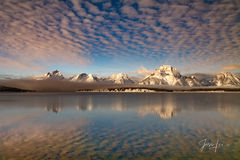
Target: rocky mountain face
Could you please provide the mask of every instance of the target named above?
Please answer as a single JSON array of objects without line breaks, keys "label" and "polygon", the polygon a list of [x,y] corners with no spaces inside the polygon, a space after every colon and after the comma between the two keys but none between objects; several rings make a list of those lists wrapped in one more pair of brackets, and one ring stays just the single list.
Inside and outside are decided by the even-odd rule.
[{"label": "rocky mountain face", "polygon": [[169,65],[163,65],[153,71],[153,72],[145,78],[139,82],[139,84],[144,85],[159,85],[178,86],[188,86],[192,87],[195,86],[199,86],[201,85],[199,81],[193,76],[185,77],[187,76],[182,76],[178,70]]},{"label": "rocky mountain face", "polygon": [[103,77],[91,74],[83,73],[74,76],[69,78],[65,78],[62,73],[57,70],[53,71],[54,72],[49,72],[41,76],[36,76],[32,79],[41,80],[68,80],[78,82],[91,83],[95,83],[95,82],[99,83],[104,82],[114,84],[131,84],[150,85],[176,86],[199,87],[203,86],[234,87],[240,87],[240,78],[232,73],[227,72],[223,72],[216,74],[205,74],[197,73],[195,74],[181,75],[179,71],[175,68],[169,65],[163,65],[154,70],[151,74],[147,75],[143,80],[137,81],[127,75],[122,73],[114,74],[108,77]]},{"label": "rocky mountain face", "polygon": [[184,80],[186,85],[187,83],[187,86],[193,87],[197,86],[201,86],[201,82],[195,77],[194,76],[186,77],[184,75]]},{"label": "rocky mountain face", "polygon": [[235,75],[229,72],[223,72],[216,74],[217,75],[213,78],[212,83],[213,85],[218,86],[240,86],[240,79]]},{"label": "rocky mountain face", "polygon": [[177,69],[172,67],[168,65],[163,65],[156,69],[149,75],[139,82],[139,84],[148,85],[163,85],[178,86],[182,86],[183,84],[183,79],[178,70]]},{"label": "rocky mountain face", "polygon": [[58,70],[54,70],[56,71],[49,72],[41,76],[37,76],[33,77],[33,79],[38,80],[61,80],[65,79],[61,72],[58,71]]},{"label": "rocky mountain face", "polygon": [[235,73],[234,75],[238,77],[240,80],[240,73]]},{"label": "rocky mountain face", "polygon": [[71,81],[84,82],[89,83],[101,81],[100,80],[97,76],[91,74],[81,73],[79,74],[74,76],[70,78]]},{"label": "rocky mountain face", "polygon": [[134,84],[135,82],[129,77],[125,74],[121,73],[115,74],[110,75],[112,76],[107,77],[103,77],[90,74],[82,73],[77,75],[76,75],[70,78],[71,81],[84,82],[90,83],[95,82],[104,82],[116,84]]},{"label": "rocky mountain face", "polygon": [[178,86],[188,86],[190,87],[205,86],[232,87],[240,87],[240,78],[232,73],[228,72],[222,72],[214,75],[202,74],[190,74],[185,76],[181,75],[177,69],[169,65],[163,65],[156,69],[149,75],[145,78],[139,82],[139,84],[146,85],[157,85]]},{"label": "rocky mountain face", "polygon": [[133,80],[125,74],[121,73],[117,73],[119,74],[112,74],[109,78],[109,80],[113,82],[115,84],[133,84],[136,82]]}]

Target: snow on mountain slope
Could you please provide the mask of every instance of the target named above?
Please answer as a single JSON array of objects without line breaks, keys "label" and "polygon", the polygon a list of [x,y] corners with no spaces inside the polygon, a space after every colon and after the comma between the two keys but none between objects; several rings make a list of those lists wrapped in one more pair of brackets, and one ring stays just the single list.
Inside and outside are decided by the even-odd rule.
[{"label": "snow on mountain slope", "polygon": [[240,87],[240,79],[235,75],[229,72],[223,72],[216,74],[216,75],[213,79],[212,84],[216,86],[236,86]]},{"label": "snow on mountain slope", "polygon": [[[122,73],[114,74],[108,77],[103,77],[91,74],[81,73],[70,78],[65,80],[90,83],[95,82],[103,83],[118,84],[133,84],[137,83],[141,85],[155,85],[178,86],[187,86],[191,87],[202,86],[208,86],[231,87],[240,87],[240,78],[232,73],[228,72],[223,72],[216,74],[202,74],[198,73],[194,74],[189,74],[184,76],[180,74],[180,72],[175,68],[169,65],[163,65],[156,69],[150,74],[143,79],[139,81],[133,79],[127,75]],[[61,72],[54,70],[56,71],[49,72],[41,76],[35,76],[31,78],[38,80],[63,80],[65,79]]]},{"label": "snow on mountain slope", "polygon": [[65,79],[61,72],[57,71],[59,70],[54,70],[56,71],[49,72],[41,76],[34,76],[33,79],[38,80],[61,80]]},{"label": "snow on mountain slope", "polygon": [[240,80],[240,73],[234,73],[234,75],[238,77]]},{"label": "snow on mountain slope", "polygon": [[90,83],[91,82],[104,82],[118,84],[133,84],[134,82],[133,80],[129,78],[126,74],[118,73],[120,74],[112,74],[112,75],[108,77],[104,77],[93,75],[91,74],[81,73],[79,74],[74,76],[70,78],[71,81],[84,82]]},{"label": "snow on mountain slope", "polygon": [[201,86],[201,84],[197,78],[193,76],[189,76],[191,77],[184,77],[185,81],[187,84],[187,85],[191,87],[196,86]]},{"label": "snow on mountain slope", "polygon": [[186,74],[185,77],[192,77],[192,76],[196,78],[198,81],[199,82],[200,82],[199,86],[210,86],[212,85],[212,81],[215,76],[214,74],[199,73],[196,73],[192,74]]},{"label": "snow on mountain slope", "polygon": [[79,74],[74,76],[70,78],[71,81],[84,82],[90,83],[94,82],[98,82],[99,80],[100,79],[96,76],[91,74],[81,73]]},{"label": "snow on mountain slope", "polygon": [[183,82],[180,74],[177,70],[177,69],[172,67],[169,65],[163,65],[153,71],[153,73],[152,73],[142,80],[141,80],[139,84],[150,85],[168,85],[173,86],[178,85],[182,86],[183,84]]},{"label": "snow on mountain slope", "polygon": [[161,85],[178,86],[199,86],[200,84],[200,82],[193,76],[190,77],[182,76],[177,69],[169,65],[163,65],[153,71],[153,72],[145,78],[139,82],[139,84],[146,85]]},{"label": "snow on mountain slope", "polygon": [[128,75],[121,73],[117,73],[119,74],[112,74],[109,78],[109,80],[116,84],[134,84],[135,83],[134,80],[133,80],[129,77],[128,76]]}]

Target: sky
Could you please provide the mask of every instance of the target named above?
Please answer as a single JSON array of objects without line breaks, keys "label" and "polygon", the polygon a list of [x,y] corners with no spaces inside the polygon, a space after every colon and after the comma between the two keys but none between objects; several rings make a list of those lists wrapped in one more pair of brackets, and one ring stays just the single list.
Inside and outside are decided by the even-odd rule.
[{"label": "sky", "polygon": [[240,72],[240,0],[0,0],[0,74],[5,74],[26,76],[29,75],[40,74],[57,69],[67,74],[75,74],[82,72],[104,75],[121,72],[130,74],[147,73],[152,70],[157,68],[161,65],[166,64],[176,67],[182,73],[213,73],[223,71]]}]

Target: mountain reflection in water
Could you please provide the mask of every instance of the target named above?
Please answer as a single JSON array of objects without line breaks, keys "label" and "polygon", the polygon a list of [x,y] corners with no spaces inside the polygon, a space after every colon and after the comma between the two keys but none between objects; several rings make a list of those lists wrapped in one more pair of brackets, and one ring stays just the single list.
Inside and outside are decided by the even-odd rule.
[{"label": "mountain reflection in water", "polygon": [[[74,109],[75,108],[80,111],[91,111],[95,109],[109,109],[117,111],[122,111],[133,110],[140,115],[144,116],[150,114],[155,114],[164,119],[169,119],[176,116],[180,113],[182,109],[187,110],[216,110],[222,113],[227,117],[232,118],[240,118],[238,111],[236,112],[239,108],[239,102],[235,100],[230,98],[230,96],[221,96],[221,94],[190,94],[186,95],[167,93],[161,95],[153,94],[132,94],[127,95],[123,94],[111,94],[107,95],[101,94],[87,94],[87,93],[77,97],[75,96],[66,98],[65,96],[62,100],[61,95],[56,96],[56,95],[45,99],[42,103],[46,102],[45,110],[50,111],[56,113],[61,112],[63,108],[69,109],[70,108]],[[66,105],[65,101],[70,102]],[[196,101],[196,97],[200,98]],[[231,102],[231,105],[228,103]]]},{"label": "mountain reflection in water", "polygon": [[129,100],[130,99],[127,99],[123,96],[119,96],[115,95],[106,101],[102,101],[101,97],[99,98],[94,97],[90,96],[86,97],[80,97],[79,96],[78,101],[72,101],[72,106],[62,106],[65,104],[61,104],[61,101],[56,101],[59,99],[57,98],[50,103],[52,104],[48,104],[44,107],[46,111],[50,111],[56,113],[61,112],[64,107],[68,108],[70,107],[74,108],[74,106],[76,106],[75,108],[80,111],[91,111],[95,109],[111,109],[117,111],[125,111],[133,109],[134,110],[139,114],[143,116],[147,115],[148,114],[154,114],[158,115],[162,118],[165,119],[169,119],[178,114],[181,110],[181,109],[177,107],[176,101],[173,96],[169,95],[166,97],[159,97],[157,101],[148,101],[141,104],[139,104],[139,100],[137,101],[135,100],[128,104]]},{"label": "mountain reflection in water", "polygon": [[[238,159],[240,151],[240,94],[232,93],[223,94],[215,93],[124,93],[23,93],[19,94],[0,94],[0,159],[112,159],[189,159]],[[207,150],[202,153],[198,142],[208,137],[213,142],[220,140],[224,147],[218,149],[217,153]]]}]

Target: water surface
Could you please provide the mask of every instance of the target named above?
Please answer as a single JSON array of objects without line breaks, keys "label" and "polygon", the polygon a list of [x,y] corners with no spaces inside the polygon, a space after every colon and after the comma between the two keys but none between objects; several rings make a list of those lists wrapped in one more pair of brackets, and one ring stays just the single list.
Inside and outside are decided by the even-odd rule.
[{"label": "water surface", "polygon": [[123,93],[18,93],[14,94],[0,93],[0,159],[232,159],[239,159],[240,155],[240,94],[236,93]]}]

